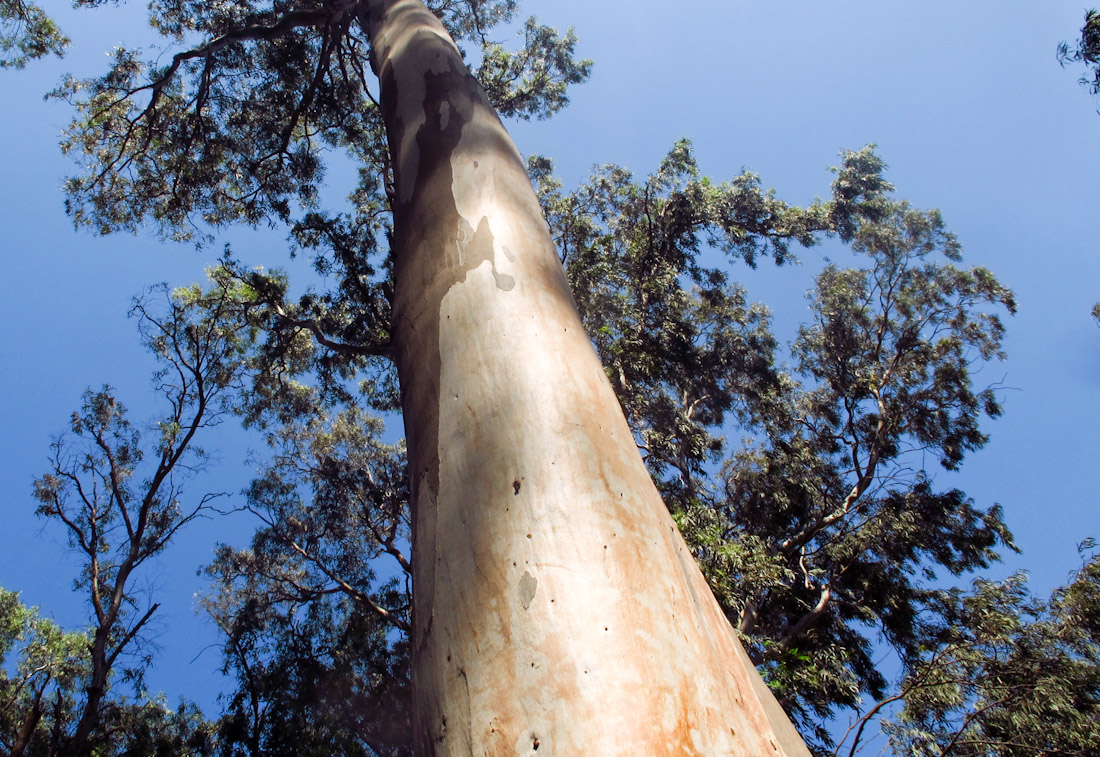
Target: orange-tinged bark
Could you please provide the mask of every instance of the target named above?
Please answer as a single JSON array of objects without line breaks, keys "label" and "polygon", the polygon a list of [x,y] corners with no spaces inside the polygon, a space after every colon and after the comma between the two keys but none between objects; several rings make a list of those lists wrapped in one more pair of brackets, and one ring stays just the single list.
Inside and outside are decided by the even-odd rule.
[{"label": "orange-tinged bark", "polygon": [[573,755],[800,755],[808,752],[751,665],[688,551],[645,468],[615,397],[582,326],[521,157],[443,28],[419,0],[376,0],[367,17],[394,166],[397,198],[395,240],[395,341],[408,441],[414,524],[413,681],[417,754],[479,755],[546,754]]}]

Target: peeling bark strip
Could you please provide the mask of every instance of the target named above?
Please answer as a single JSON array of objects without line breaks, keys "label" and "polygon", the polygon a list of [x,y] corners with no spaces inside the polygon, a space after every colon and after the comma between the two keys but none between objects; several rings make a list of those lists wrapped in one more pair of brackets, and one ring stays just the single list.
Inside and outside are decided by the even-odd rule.
[{"label": "peeling bark strip", "polygon": [[396,178],[394,334],[408,441],[414,524],[413,684],[416,750],[421,755],[616,755],[808,755],[804,746],[747,659],[677,531],[639,456],[616,399],[584,331],[519,154],[444,29],[419,0],[370,0],[366,15]]}]

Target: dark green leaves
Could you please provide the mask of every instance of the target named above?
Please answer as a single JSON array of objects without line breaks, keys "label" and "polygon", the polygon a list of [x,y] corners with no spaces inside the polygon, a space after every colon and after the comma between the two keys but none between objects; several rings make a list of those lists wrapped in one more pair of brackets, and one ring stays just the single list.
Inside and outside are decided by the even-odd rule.
[{"label": "dark green leaves", "polygon": [[263,521],[248,550],[222,547],[207,573],[216,579],[216,593],[204,600],[207,609],[226,634],[225,669],[239,680],[221,728],[224,749],[250,747],[250,753],[279,754],[408,754],[410,740],[408,646],[411,601],[408,550],[411,537],[403,446],[381,443],[382,422],[351,408],[328,420],[320,411],[304,415],[269,435],[276,456],[248,490],[248,507]]},{"label": "dark green leaves", "polygon": [[910,663],[898,686],[906,704],[898,716],[885,724],[894,754],[980,757],[985,755],[1094,754],[1100,745],[1100,562],[1094,554],[1067,585],[1056,590],[1048,602],[1038,600],[1027,592],[1025,575],[1017,574],[1002,582],[976,581],[971,591],[941,591],[934,600],[937,619],[929,630],[930,640]]},{"label": "dark green leaves", "polygon": [[1086,85],[1093,95],[1100,94],[1100,13],[1095,10],[1087,10],[1079,39],[1073,49],[1065,42],[1058,44],[1057,55],[1058,59],[1063,67],[1071,63],[1083,63],[1089,72],[1081,78],[1081,84]]},{"label": "dark green leaves", "polygon": [[577,38],[571,28],[563,38],[554,29],[538,23],[536,18],[528,18],[524,28],[525,39],[522,50],[512,53],[507,51],[503,45],[496,43],[487,43],[482,50],[483,59],[476,75],[501,117],[518,117],[528,121],[532,116],[544,120],[568,104],[567,89],[569,85],[581,83],[588,78],[593,63],[589,60],[576,61],[573,57]]}]

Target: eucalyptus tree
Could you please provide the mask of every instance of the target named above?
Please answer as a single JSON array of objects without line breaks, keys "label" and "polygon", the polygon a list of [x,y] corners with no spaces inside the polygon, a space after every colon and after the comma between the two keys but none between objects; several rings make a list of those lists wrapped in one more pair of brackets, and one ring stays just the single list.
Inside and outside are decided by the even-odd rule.
[{"label": "eucalyptus tree", "polygon": [[[224,310],[210,298],[193,300],[185,291],[172,296],[164,289],[168,306],[162,314],[149,298],[139,299],[133,308],[144,343],[161,364],[153,383],[164,404],[164,413],[156,422],[156,439],[145,444],[110,387],[86,391],[81,408],[72,414],[69,431],[53,443],[49,471],[34,482],[39,516],[57,524],[82,562],[77,587],[86,594],[91,620],[84,674],[72,731],[64,733],[64,753],[82,755],[101,750],[118,739],[110,722],[147,721],[151,711],[118,704],[123,700],[108,695],[115,680],[129,680],[140,693],[141,676],[150,656],[142,651],[149,623],[160,605],[146,601],[133,586],[142,566],[163,552],[182,529],[209,510],[215,494],[189,498],[183,488],[188,479],[205,466],[207,455],[196,441],[223,416],[244,369],[243,354],[250,330],[247,322],[226,320]],[[224,286],[215,289],[225,302],[239,299]]]},{"label": "eucalyptus tree", "polygon": [[[105,232],[155,220],[167,236],[190,237],[199,223],[285,221],[316,202],[324,144],[344,149],[361,163],[363,180],[350,216],[311,212],[294,223],[297,237],[328,247],[322,265],[336,270],[354,318],[372,319],[382,339],[360,352],[392,355],[399,377],[407,440],[413,539],[412,666],[414,747],[423,754],[515,751],[794,754],[806,749],[752,667],[694,563],[648,473],[582,324],[523,164],[497,116],[551,113],[565,102],[565,86],[585,78],[587,66],[572,59],[573,41],[529,21],[525,50],[513,55],[488,42],[485,29],[511,16],[513,2],[444,2],[433,9],[418,0],[367,0],[360,2],[236,4],[153,2],[151,23],[179,49],[165,67],[144,63],[136,52],[119,49],[106,77],[62,86],[80,112],[65,146],[84,159],[87,171],[67,184],[72,217]],[[441,19],[460,37],[482,42],[481,85],[470,73]],[[379,225],[393,236],[388,259],[372,263]],[[392,209],[392,223],[377,216]]]},{"label": "eucalyptus tree", "polygon": [[[779,201],[749,172],[723,184],[701,177],[687,142],[680,142],[652,176],[638,180],[622,168],[607,166],[576,191],[565,193],[545,159],[531,159],[529,169],[564,262],[578,306],[647,464],[728,617],[748,640],[750,653],[820,749],[828,748],[825,720],[891,691],[871,649],[883,635],[907,661],[929,640],[921,618],[939,612],[931,571],[958,573],[988,564],[1011,539],[998,507],[979,508],[958,490],[938,491],[924,461],[936,455],[951,468],[986,441],[979,420],[1000,413],[994,388],[974,388],[971,370],[1000,356],[1001,312],[1014,310],[1012,295],[985,269],[958,269],[959,246],[937,213],[917,211],[891,196],[882,161],[869,149],[845,154],[828,199],[800,209]],[[403,548],[411,534],[402,447],[381,443],[382,421],[369,414],[393,405],[393,387],[374,380],[361,395],[342,389],[356,346],[316,338],[332,330],[287,299],[286,281],[276,274],[244,270],[227,260],[225,270],[257,297],[251,306],[262,324],[258,378],[249,397],[248,420],[267,428],[274,457],[248,491],[249,506],[265,523],[247,549],[224,548],[210,569],[218,587],[208,604],[226,632],[225,666],[236,675],[231,736],[259,755],[267,744],[293,745],[304,752],[336,742],[400,755],[412,747],[403,708],[412,568]],[[784,365],[766,307],[750,302],[743,287],[729,283],[731,261],[792,260],[792,244],[812,245],[832,234],[848,244],[856,269],[824,268],[810,303],[809,317]],[[357,719],[331,703],[308,706],[309,692],[348,688],[369,695]],[[348,680],[348,646],[353,628],[371,628],[375,656]],[[744,450],[727,446],[725,433],[740,433],[755,441]],[[279,714],[293,710],[292,722],[313,722],[311,729],[285,727]]]}]

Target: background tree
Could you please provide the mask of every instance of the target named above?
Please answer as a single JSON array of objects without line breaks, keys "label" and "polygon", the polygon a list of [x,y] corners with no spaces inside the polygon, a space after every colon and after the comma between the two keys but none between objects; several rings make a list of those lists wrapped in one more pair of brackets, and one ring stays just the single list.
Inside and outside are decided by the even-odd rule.
[{"label": "background tree", "polygon": [[[76,585],[85,592],[92,616],[84,693],[73,733],[66,734],[65,751],[71,754],[89,754],[101,744],[114,744],[112,723],[125,722],[128,717],[144,718],[143,710],[120,712],[108,694],[114,680],[127,681],[142,698],[141,674],[151,658],[144,645],[147,625],[159,606],[154,602],[143,602],[133,587],[138,570],[164,550],[181,529],[208,510],[216,494],[206,494],[191,505],[184,504],[184,482],[204,467],[208,456],[195,442],[203,430],[219,423],[240,380],[249,328],[247,323],[226,321],[224,308],[208,298],[199,302],[183,291],[173,296],[163,287],[168,312],[159,314],[146,299],[136,301],[133,311],[144,343],[163,366],[154,376],[154,387],[162,397],[167,411],[156,423],[157,439],[143,448],[139,431],[132,425],[110,387],[86,392],[81,410],[72,414],[69,432],[52,445],[51,470],[34,483],[39,515],[62,525],[71,549],[82,559],[82,571]],[[223,279],[216,296],[227,299],[232,280]]]},{"label": "background tree", "polygon": [[8,757],[39,753],[60,753],[62,737],[71,726],[79,684],[87,674],[87,655],[88,637],[81,633],[66,632],[51,621],[40,616],[36,608],[25,608],[16,593],[0,589],[0,747]]},{"label": "background tree", "polygon": [[896,694],[875,706],[849,732],[842,744],[844,754],[856,753],[867,722],[893,703],[904,702],[904,707],[884,724],[893,753],[900,755],[1087,755],[1100,748],[1100,667],[1098,638],[1100,601],[1100,564],[1093,553],[1068,584],[1056,590],[1047,602],[1036,598],[1028,592],[1025,574],[1016,574],[1001,582],[978,580],[968,592],[957,589],[937,592],[926,642],[906,666]]}]

